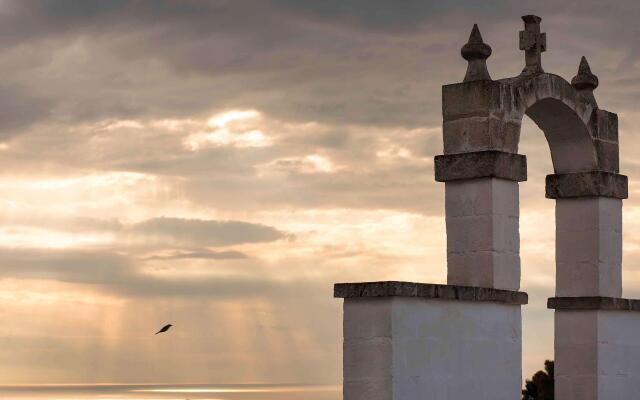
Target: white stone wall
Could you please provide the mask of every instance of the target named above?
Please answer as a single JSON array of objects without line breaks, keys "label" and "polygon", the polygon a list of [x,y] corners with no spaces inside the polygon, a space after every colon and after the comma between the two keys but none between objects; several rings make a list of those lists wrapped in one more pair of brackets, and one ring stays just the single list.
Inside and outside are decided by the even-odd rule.
[{"label": "white stone wall", "polygon": [[344,311],[344,400],[458,400],[463,399],[486,400],[512,400],[520,398],[521,382],[521,306],[482,302],[469,302],[402,297],[345,299]]},{"label": "white stone wall", "polygon": [[639,398],[640,382],[640,312],[599,310],[588,311],[558,310],[555,313],[555,398],[563,400],[623,400]]},{"label": "white stone wall", "polygon": [[622,276],[621,272],[622,254],[622,200],[603,197],[588,197],[584,198],[556,199],[556,296],[597,296],[618,297],[622,296]]},{"label": "white stone wall", "polygon": [[519,189],[517,182],[492,178],[481,178],[446,182],[445,187],[445,199],[447,243],[448,284],[454,285],[473,286],[513,290],[518,290],[520,285]]},{"label": "white stone wall", "polygon": [[344,340],[343,345],[343,400],[392,400],[392,348],[391,344],[392,334],[392,303],[391,298],[384,298],[361,298],[344,300],[343,331]]}]

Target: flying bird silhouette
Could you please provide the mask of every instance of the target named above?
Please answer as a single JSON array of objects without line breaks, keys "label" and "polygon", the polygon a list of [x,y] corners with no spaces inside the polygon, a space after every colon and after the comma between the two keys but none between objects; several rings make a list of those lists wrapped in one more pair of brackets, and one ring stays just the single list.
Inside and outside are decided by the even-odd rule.
[{"label": "flying bird silhouette", "polygon": [[172,326],[172,324],[168,324],[164,326],[159,330],[159,331],[155,333],[156,335],[160,333],[163,333],[169,330]]}]

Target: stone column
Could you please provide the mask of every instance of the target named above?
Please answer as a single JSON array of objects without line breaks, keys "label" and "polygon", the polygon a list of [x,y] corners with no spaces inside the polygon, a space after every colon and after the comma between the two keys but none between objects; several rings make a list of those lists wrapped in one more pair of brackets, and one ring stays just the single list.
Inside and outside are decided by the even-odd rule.
[{"label": "stone column", "polygon": [[640,300],[634,300],[605,297],[558,297],[549,299],[548,307],[555,310],[555,398],[563,400],[607,400],[636,399],[640,385]]},{"label": "stone column", "polygon": [[484,79],[443,86],[443,132],[444,154],[435,157],[435,176],[437,181],[445,182],[445,197],[447,240],[447,284],[518,290],[520,285],[519,228],[519,193],[518,182],[526,180],[526,157],[517,153],[520,129],[521,111],[513,100],[514,94],[511,87],[503,82]]},{"label": "stone column", "polygon": [[370,282],[360,283],[335,284],[334,297],[344,298],[343,400],[458,400],[463,399],[486,400],[512,400],[521,398],[521,305],[527,302],[527,293],[491,289],[402,282]]},{"label": "stone column", "polygon": [[599,296],[612,297],[620,297],[622,293],[622,199],[627,197],[627,177],[615,173],[596,171],[579,173],[548,175],[546,181],[546,197],[556,199],[556,296],[561,297]]},{"label": "stone column", "polygon": [[627,177],[611,172],[596,171],[576,173],[548,175],[546,185],[546,196],[556,200],[556,297],[549,299],[549,308],[555,309],[555,397],[564,400],[610,400],[635,398],[640,384],[640,339],[640,301],[619,298],[622,294],[622,199],[627,198]]},{"label": "stone column", "polygon": [[497,151],[483,151],[437,156],[435,160],[436,180],[445,182],[445,197],[447,244],[447,283],[451,285],[471,286],[512,290],[518,290],[520,283],[519,230],[519,194],[518,181],[526,180],[526,158],[521,155]]}]

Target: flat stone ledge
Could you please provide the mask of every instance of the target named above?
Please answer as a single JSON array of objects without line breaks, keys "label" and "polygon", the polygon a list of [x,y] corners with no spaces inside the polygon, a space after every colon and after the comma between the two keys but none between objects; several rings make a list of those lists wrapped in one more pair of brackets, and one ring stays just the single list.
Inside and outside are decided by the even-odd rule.
[{"label": "flat stone ledge", "polygon": [[624,311],[636,311],[640,312],[640,300],[636,299],[631,299],[608,297],[553,297],[548,299],[546,308],[558,310],[601,310]]},{"label": "flat stone ledge", "polygon": [[582,172],[576,173],[547,175],[546,180],[546,197],[552,199],[586,197],[610,197],[620,199],[624,199],[628,198],[628,180],[627,176],[615,173],[600,171],[594,171],[590,172]]},{"label": "flat stone ledge", "polygon": [[518,154],[492,150],[490,151],[484,151],[453,154],[437,155],[434,160],[435,179],[440,182],[444,182],[456,180],[491,177],[515,181],[526,181],[527,177],[527,173],[526,156]]},{"label": "flat stone ledge", "polygon": [[379,282],[340,283],[334,284],[334,298],[397,297],[419,297],[433,299],[453,300],[477,302],[491,302],[518,305],[528,304],[528,295],[524,292],[478,287],[420,283],[393,281],[381,281]]}]

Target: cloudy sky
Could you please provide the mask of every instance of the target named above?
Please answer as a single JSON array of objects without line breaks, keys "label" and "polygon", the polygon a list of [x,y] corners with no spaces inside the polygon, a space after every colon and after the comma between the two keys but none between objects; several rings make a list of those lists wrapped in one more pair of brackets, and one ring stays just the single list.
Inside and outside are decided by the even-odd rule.
[{"label": "cloudy sky", "polygon": [[[517,46],[522,14],[542,15],[549,50],[542,56],[545,69],[571,79],[583,54],[602,83],[595,93],[601,107],[620,114],[622,172],[630,176],[630,199],[625,202],[624,283],[626,297],[640,296],[640,240],[632,233],[640,228],[640,142],[638,138],[640,87],[640,2],[628,1],[613,8],[599,1],[539,1],[526,8],[520,2],[336,0],[315,1],[281,0],[142,1],[0,0],[0,383],[169,382],[289,382],[340,383],[341,375],[341,301],[332,298],[333,282],[393,279],[443,283],[446,277],[443,185],[433,181],[433,156],[441,152],[441,85],[462,80],[467,63],[458,54],[475,22],[494,51],[487,64],[494,79],[518,75],[525,61]],[[544,306],[554,287],[554,203],[544,198],[544,175],[553,171],[545,140],[533,122],[525,119],[520,152],[528,156],[529,181],[521,184],[522,289],[531,295],[524,314],[524,370],[530,375],[552,356],[552,313]],[[168,321],[176,325],[169,336],[155,337],[149,334]]]}]

